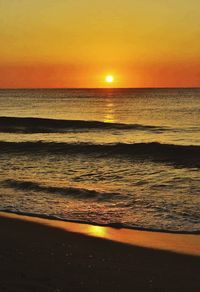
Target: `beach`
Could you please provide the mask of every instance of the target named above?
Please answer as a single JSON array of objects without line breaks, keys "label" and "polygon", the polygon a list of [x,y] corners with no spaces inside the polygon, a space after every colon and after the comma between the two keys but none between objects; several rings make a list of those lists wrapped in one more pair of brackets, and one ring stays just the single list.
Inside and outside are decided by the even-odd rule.
[{"label": "beach", "polygon": [[[112,240],[107,240],[102,230],[108,227],[96,227],[96,235],[82,232],[79,227],[80,224],[17,215],[1,212],[0,217],[1,232],[0,251],[1,262],[0,271],[0,291],[27,291],[107,291],[199,291],[200,287],[199,274],[200,270],[199,245],[200,235],[176,234],[154,232],[152,237],[149,232],[131,230],[133,239],[129,244],[125,243],[127,235],[122,229],[110,228],[109,234],[114,234]],[[137,244],[134,245],[134,237]]]}]

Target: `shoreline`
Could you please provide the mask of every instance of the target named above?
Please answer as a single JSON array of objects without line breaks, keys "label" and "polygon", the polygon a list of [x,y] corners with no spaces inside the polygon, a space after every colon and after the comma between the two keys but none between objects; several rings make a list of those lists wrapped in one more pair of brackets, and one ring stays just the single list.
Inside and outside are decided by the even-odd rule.
[{"label": "shoreline", "polygon": [[18,212],[6,210],[0,210],[0,213],[7,214],[31,217],[32,218],[46,219],[51,221],[52,220],[64,222],[69,223],[82,224],[91,226],[108,227],[113,228],[118,230],[123,229],[128,230],[141,231],[150,232],[171,234],[192,235],[200,235],[200,230],[190,231],[184,231],[160,229],[153,229],[148,228],[136,227],[126,226],[120,223],[100,224],[94,222],[92,223],[84,221],[78,220],[63,219],[58,217],[51,216],[43,214],[31,213],[22,212]]},{"label": "shoreline", "polygon": [[10,212],[6,212],[0,211],[0,218],[9,218],[15,220],[25,221],[47,226],[53,228],[61,229],[67,232],[74,233],[90,237],[94,237],[102,239],[140,247],[166,251],[182,254],[190,255],[195,256],[200,256],[200,235],[193,233],[185,233],[165,232],[145,230],[133,229],[111,226],[106,226],[94,225],[80,222],[68,221],[64,221],[60,219],[45,218],[26,214],[19,214]]}]

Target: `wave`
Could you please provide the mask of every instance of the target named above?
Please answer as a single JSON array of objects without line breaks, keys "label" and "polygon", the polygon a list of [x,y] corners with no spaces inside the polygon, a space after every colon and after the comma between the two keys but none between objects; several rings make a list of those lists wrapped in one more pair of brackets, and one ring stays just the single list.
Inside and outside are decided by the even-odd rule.
[{"label": "wave", "polygon": [[0,117],[0,132],[3,133],[52,133],[57,132],[57,133],[61,132],[62,133],[66,131],[73,130],[105,130],[103,129],[112,130],[129,130],[152,131],[157,131],[162,132],[168,129],[164,127],[153,126],[149,125],[133,124],[113,123],[98,121],[76,120],[68,120],[50,119],[44,118],[22,117]]},{"label": "wave", "polygon": [[54,194],[56,194],[70,197],[71,198],[79,199],[83,199],[103,201],[107,201],[119,199],[123,197],[123,201],[125,199],[125,195],[119,194],[121,193],[103,192],[97,191],[84,188],[70,187],[58,187],[48,186],[42,185],[38,183],[30,181],[24,181],[9,179],[5,180],[0,183],[5,187],[14,188],[12,189],[19,190],[31,191],[40,192]]},{"label": "wave", "polygon": [[147,143],[139,143],[127,144],[123,143],[111,144],[100,144],[78,143],[66,143],[44,142],[40,141],[36,142],[10,142],[0,141],[0,153],[16,153],[39,154],[37,155],[46,154],[73,154],[94,155],[110,157],[115,157],[119,156],[125,158],[123,159],[130,158],[144,160],[146,159],[155,161],[156,162],[168,162],[179,165],[189,167],[195,167],[200,168],[200,146],[187,145],[162,144],[157,142]]}]

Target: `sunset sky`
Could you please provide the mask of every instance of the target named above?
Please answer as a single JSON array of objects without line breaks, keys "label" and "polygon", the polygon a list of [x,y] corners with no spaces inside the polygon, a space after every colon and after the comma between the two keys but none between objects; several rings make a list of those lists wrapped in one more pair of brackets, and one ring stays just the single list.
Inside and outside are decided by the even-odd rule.
[{"label": "sunset sky", "polygon": [[200,87],[200,0],[195,0],[102,0],[0,0],[0,88],[37,87],[106,87],[105,75],[114,75],[113,87]]}]

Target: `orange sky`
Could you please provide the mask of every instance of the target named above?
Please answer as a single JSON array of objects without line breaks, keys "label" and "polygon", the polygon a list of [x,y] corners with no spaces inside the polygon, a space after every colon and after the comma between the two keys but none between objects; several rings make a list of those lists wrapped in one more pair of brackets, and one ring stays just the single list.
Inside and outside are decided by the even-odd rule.
[{"label": "orange sky", "polygon": [[200,87],[200,0],[142,0],[138,1],[128,0],[55,0],[11,0],[0,0],[0,84],[0,88],[35,87],[102,87],[107,86],[104,81],[105,75],[113,74],[115,78],[114,87]]}]

